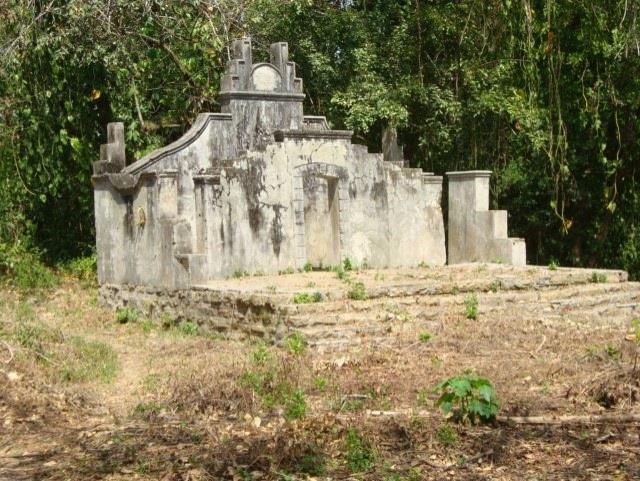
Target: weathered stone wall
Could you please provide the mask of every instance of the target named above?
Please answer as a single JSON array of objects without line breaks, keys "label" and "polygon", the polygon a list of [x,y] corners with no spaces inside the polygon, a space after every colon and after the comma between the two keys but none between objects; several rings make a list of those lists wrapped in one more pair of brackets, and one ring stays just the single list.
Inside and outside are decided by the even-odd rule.
[{"label": "weathered stone wall", "polygon": [[507,211],[495,211],[489,210],[489,187],[490,171],[469,171],[465,172],[450,172],[446,173],[449,183],[448,237],[448,259],[450,264],[469,262],[498,262],[516,265],[526,265],[526,249],[524,240],[517,238],[509,238],[507,231]]},{"label": "weathered stone wall", "polygon": [[223,114],[200,114],[192,128],[181,139],[123,168],[123,126],[110,127],[109,141],[94,176],[99,274],[99,283],[160,286],[179,290],[239,271],[273,273],[311,263],[318,267],[333,265],[348,257],[356,263],[380,267],[416,265],[421,262],[437,265],[445,263],[444,234],[440,205],[441,179],[423,173],[418,169],[403,169],[400,161],[384,161],[382,154],[370,154],[365,147],[351,144],[351,132],[330,130],[323,117],[304,117],[302,110],[302,83],[295,75],[295,66],[287,59],[287,44],[273,44],[270,64],[252,64],[249,40],[244,39],[234,44],[234,58],[222,83],[221,99]]}]

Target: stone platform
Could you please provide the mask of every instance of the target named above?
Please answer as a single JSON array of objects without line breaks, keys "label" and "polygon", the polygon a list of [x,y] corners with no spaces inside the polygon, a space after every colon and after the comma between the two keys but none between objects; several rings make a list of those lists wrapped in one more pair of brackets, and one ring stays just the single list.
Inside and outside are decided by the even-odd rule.
[{"label": "stone platform", "polygon": [[[640,283],[628,282],[626,272],[613,270],[507,266],[496,264],[465,264],[445,267],[349,271],[347,280],[341,280],[335,272],[316,272],[246,277],[215,281],[183,291],[130,286],[102,286],[99,293],[100,301],[114,308],[133,306],[152,319],[171,321],[189,320],[198,323],[204,331],[218,332],[229,338],[256,336],[275,341],[281,340],[294,332],[301,332],[312,345],[325,348],[339,348],[366,342],[392,342],[395,337],[407,331],[427,330],[447,319],[464,318],[465,304],[473,294],[478,298],[478,316],[497,316],[518,319],[538,319],[542,322],[562,321],[575,324],[602,325],[626,324],[635,317],[640,317]],[[351,300],[348,292],[360,281],[366,289],[367,300]],[[301,292],[322,297],[320,302],[296,304],[293,298]]]}]

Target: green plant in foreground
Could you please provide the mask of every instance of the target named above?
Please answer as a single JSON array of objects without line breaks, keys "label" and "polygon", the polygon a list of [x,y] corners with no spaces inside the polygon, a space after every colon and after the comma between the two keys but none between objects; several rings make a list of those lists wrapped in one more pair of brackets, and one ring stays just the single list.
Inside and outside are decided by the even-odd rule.
[{"label": "green plant in foreground", "polygon": [[292,354],[297,355],[303,354],[307,347],[307,343],[304,337],[301,333],[296,332],[288,337],[286,340],[286,345],[288,349]]},{"label": "green plant in foreground", "polygon": [[478,311],[478,299],[476,294],[471,294],[466,298],[464,303],[465,307],[465,318],[474,320],[477,319]]},{"label": "green plant in foreground", "polygon": [[548,269],[554,271],[558,269],[558,264],[555,260],[551,260],[548,265]]},{"label": "green plant in foreground", "polygon": [[499,404],[492,385],[488,380],[471,374],[465,374],[461,376],[452,377],[440,383],[434,388],[434,392],[441,393],[436,403],[447,415],[451,414],[454,421],[461,423],[468,421],[474,424],[478,422],[489,422],[495,419],[499,409]]},{"label": "green plant in foreground", "polygon": [[139,317],[139,311],[132,307],[125,307],[117,310],[116,316],[119,323],[123,324],[128,323],[132,323],[137,321]]},{"label": "green plant in foreground", "polygon": [[352,271],[353,269],[353,265],[351,260],[348,257],[344,259],[342,264],[344,271]]},{"label": "green plant in foreground", "polygon": [[457,439],[457,435],[454,429],[450,425],[446,423],[442,423],[439,427],[436,434],[439,443],[445,447],[453,445]]},{"label": "green plant in foreground", "polygon": [[364,300],[368,299],[368,297],[364,283],[360,281],[357,281],[348,292],[348,297],[353,300]]},{"label": "green plant in foreground", "polygon": [[346,450],[345,457],[348,468],[353,472],[362,472],[368,470],[375,463],[377,456],[375,451],[371,444],[366,438],[362,437],[356,429],[350,428],[347,430],[346,445]]},{"label": "green plant in foreground", "polygon": [[183,320],[178,326],[178,331],[179,329],[180,333],[186,336],[192,336],[197,334],[199,328],[197,324],[193,322],[187,320]]},{"label": "green plant in foreground", "polygon": [[289,420],[300,419],[304,417],[307,411],[306,398],[305,392],[301,389],[296,389],[289,395],[285,401],[284,406],[285,409],[284,414],[285,418]]},{"label": "green plant in foreground", "polygon": [[102,382],[107,383],[113,381],[116,376],[118,368],[118,361],[116,352],[108,345],[99,341],[88,341],[80,337],[73,337],[70,341],[71,350],[66,356],[64,362],[60,368],[59,373],[62,380],[68,382],[81,382],[98,379]]},{"label": "green plant in foreground", "polygon": [[323,297],[322,293],[318,292],[314,292],[313,294],[307,293],[296,293],[293,298],[293,304],[301,304],[318,303],[323,301]]},{"label": "green plant in foreground", "polygon": [[433,337],[431,333],[424,331],[426,332],[422,332],[419,334],[419,338],[420,342],[426,343],[430,341],[432,338]]},{"label": "green plant in foreground", "polygon": [[310,262],[306,262],[303,267],[303,271],[306,272],[310,272],[313,270],[313,266]]}]

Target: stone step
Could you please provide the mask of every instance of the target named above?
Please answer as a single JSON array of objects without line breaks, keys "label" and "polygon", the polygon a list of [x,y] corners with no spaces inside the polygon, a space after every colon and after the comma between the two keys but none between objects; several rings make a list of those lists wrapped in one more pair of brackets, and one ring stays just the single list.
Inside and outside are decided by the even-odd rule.
[{"label": "stone step", "polygon": [[[441,294],[417,295],[412,294],[400,297],[380,297],[369,299],[365,301],[354,301],[350,299],[340,299],[308,304],[287,304],[286,309],[293,320],[302,316],[307,317],[318,313],[324,316],[349,312],[366,312],[396,305],[408,308],[416,305],[440,307],[444,305],[464,304],[469,291],[466,295],[449,293]],[[502,289],[495,293],[491,292],[477,293],[478,298],[482,299],[482,303],[490,305],[496,302],[543,302],[547,299],[559,305],[573,303],[578,298],[586,296],[610,295],[615,292],[636,292],[640,295],[640,283],[607,283],[605,284],[587,284],[580,286],[559,286],[538,290],[519,292],[506,291]]]},{"label": "stone step", "polygon": [[[446,316],[456,312],[462,316],[464,311],[465,295],[424,296],[388,299],[378,299],[360,302],[348,301],[334,301],[331,310],[314,310],[297,314],[289,318],[286,324],[289,331],[300,331],[311,344],[326,349],[340,349],[364,342],[391,342],[394,337],[405,332],[415,332],[423,328],[432,328]],[[608,283],[561,287],[537,291],[503,292],[478,294],[478,316],[494,316],[501,319],[525,320],[536,319],[565,322],[588,326],[626,325],[634,316],[640,316],[640,283]]]}]

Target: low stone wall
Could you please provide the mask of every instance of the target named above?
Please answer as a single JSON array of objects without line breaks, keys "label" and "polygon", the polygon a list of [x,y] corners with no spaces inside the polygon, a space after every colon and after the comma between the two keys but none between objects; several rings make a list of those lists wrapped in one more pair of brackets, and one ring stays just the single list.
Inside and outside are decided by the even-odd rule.
[{"label": "low stone wall", "polygon": [[287,308],[280,307],[276,301],[265,296],[234,291],[224,291],[197,287],[186,290],[174,290],[135,286],[102,285],[98,292],[98,301],[103,305],[116,309],[127,307],[132,307],[141,312],[143,316],[159,322],[176,323],[186,320],[197,323],[204,331],[218,332],[232,339],[240,339],[252,336],[275,340],[281,339],[286,333],[285,320],[287,316]]}]

